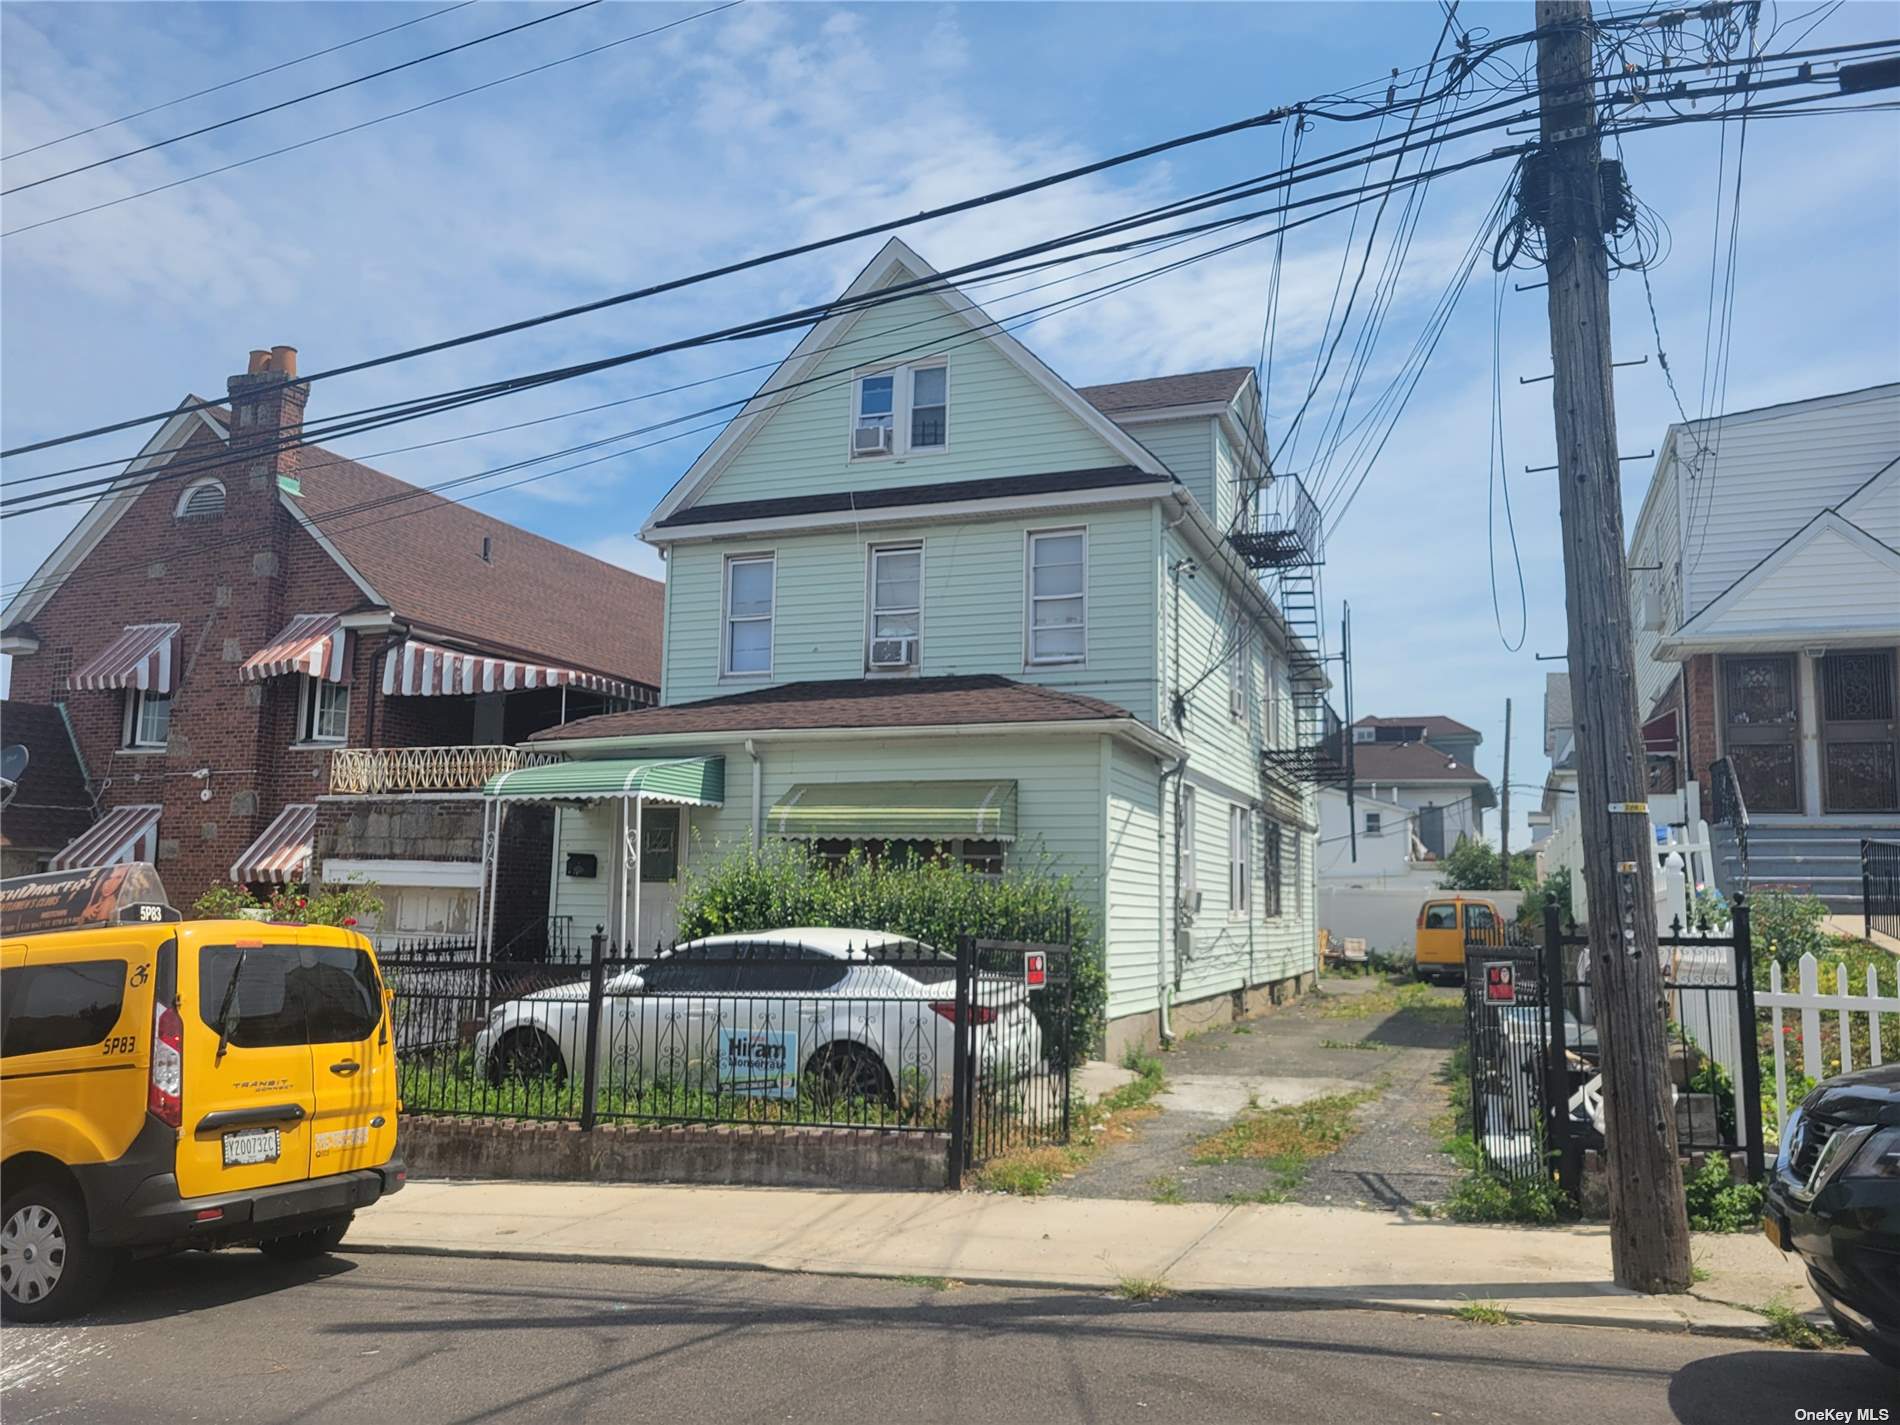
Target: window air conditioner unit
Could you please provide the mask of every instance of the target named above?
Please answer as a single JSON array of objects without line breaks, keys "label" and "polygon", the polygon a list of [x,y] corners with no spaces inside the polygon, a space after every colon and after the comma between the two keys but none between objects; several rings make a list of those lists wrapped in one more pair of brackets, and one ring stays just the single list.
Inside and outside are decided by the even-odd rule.
[{"label": "window air conditioner unit", "polygon": [[882,424],[863,424],[854,428],[853,443],[853,455],[862,455],[890,453],[892,429]]},{"label": "window air conditioner unit", "polygon": [[916,638],[885,638],[872,640],[870,661],[873,668],[888,669],[910,668],[916,663]]}]

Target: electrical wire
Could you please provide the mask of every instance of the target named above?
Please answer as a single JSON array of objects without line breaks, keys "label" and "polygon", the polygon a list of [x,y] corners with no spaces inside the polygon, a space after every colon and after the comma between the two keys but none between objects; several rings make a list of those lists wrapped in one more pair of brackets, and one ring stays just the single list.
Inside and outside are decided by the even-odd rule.
[{"label": "electrical wire", "polygon": [[[1487,451],[1487,549],[1490,592],[1495,628],[1506,652],[1515,654],[1522,649],[1528,632],[1528,604],[1523,568],[1511,503],[1502,403],[1502,343],[1501,326],[1505,273],[1493,272],[1491,404],[1491,431]],[[1520,612],[1520,629],[1514,643],[1505,632],[1498,589],[1495,528],[1496,495],[1501,483],[1505,518],[1516,577]]]}]

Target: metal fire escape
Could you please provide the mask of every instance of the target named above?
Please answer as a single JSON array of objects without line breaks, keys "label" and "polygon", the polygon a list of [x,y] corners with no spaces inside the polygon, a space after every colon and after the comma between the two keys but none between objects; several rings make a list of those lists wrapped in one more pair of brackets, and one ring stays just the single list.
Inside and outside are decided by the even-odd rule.
[{"label": "metal fire escape", "polygon": [[1347,629],[1343,627],[1341,652],[1328,656],[1324,646],[1318,572],[1323,562],[1323,525],[1319,508],[1296,475],[1269,476],[1252,501],[1251,520],[1229,537],[1235,552],[1266,581],[1291,635],[1288,671],[1293,725],[1279,745],[1262,750],[1263,771],[1278,780],[1298,784],[1351,786],[1351,742],[1346,727],[1327,699],[1328,663],[1341,663],[1341,685],[1350,718],[1350,671]]}]

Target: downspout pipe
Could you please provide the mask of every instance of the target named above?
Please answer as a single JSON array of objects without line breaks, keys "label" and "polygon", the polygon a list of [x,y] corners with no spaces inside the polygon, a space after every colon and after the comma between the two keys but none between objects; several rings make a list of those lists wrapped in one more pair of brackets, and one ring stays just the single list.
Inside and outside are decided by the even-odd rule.
[{"label": "downspout pipe", "polygon": [[744,740],[743,746],[751,761],[752,783],[752,813],[751,844],[755,854],[762,846],[764,808],[762,800],[763,791],[762,780],[763,764],[753,738],[749,737]]},{"label": "downspout pipe", "polygon": [[[1172,995],[1178,986],[1179,966],[1174,961],[1173,947],[1179,929],[1181,900],[1181,809],[1180,780],[1188,760],[1184,754],[1160,773],[1158,780],[1159,806],[1172,808],[1174,841],[1171,872],[1163,871],[1164,887],[1171,885],[1172,895],[1164,895],[1160,921],[1161,935],[1157,959],[1158,1011],[1160,1035],[1164,1047],[1173,1041],[1170,1012]],[[1170,781],[1175,784],[1170,796]]]}]

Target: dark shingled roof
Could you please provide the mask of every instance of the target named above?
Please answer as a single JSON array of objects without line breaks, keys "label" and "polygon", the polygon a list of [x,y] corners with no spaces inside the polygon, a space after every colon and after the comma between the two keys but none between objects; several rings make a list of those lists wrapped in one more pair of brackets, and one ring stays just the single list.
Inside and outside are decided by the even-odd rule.
[{"label": "dark shingled roof", "polygon": [[59,851],[90,826],[94,818],[81,764],[57,706],[0,700],[0,743],[25,745],[29,759],[14,796],[0,816],[0,845],[37,851]]},{"label": "dark shingled roof", "polygon": [[796,682],[672,706],[597,715],[536,733],[534,742],[683,733],[722,735],[797,729],[862,729],[898,726],[932,726],[1135,719],[1126,708],[1091,697],[1025,684],[995,674],[901,679],[864,679]]},{"label": "dark shingled roof", "polygon": [[1387,717],[1369,716],[1358,719],[1353,726],[1376,727],[1423,727],[1426,738],[1439,737],[1481,736],[1476,729],[1443,715],[1424,715],[1407,717]]},{"label": "dark shingled roof", "polygon": [[1448,758],[1444,753],[1424,743],[1362,743],[1355,744],[1352,750],[1355,781],[1359,783],[1399,784],[1425,782],[1488,784],[1488,778],[1471,767]]},{"label": "dark shingled roof", "polygon": [[1168,476],[1150,474],[1130,465],[1034,475],[992,478],[697,505],[678,511],[655,526],[664,529],[730,521],[854,511],[1088,490],[1169,480]]},{"label": "dark shingled roof", "polygon": [[[455,635],[484,649],[659,686],[664,585],[317,447],[303,451],[296,502],[324,535],[400,617],[429,632]],[[351,506],[393,499],[392,504],[357,515],[339,514]],[[492,538],[490,563],[480,559],[484,536]]]},{"label": "dark shingled roof", "polygon": [[1079,396],[1105,414],[1142,409],[1232,401],[1253,369],[1242,366],[1199,372],[1169,375],[1077,388]]}]

